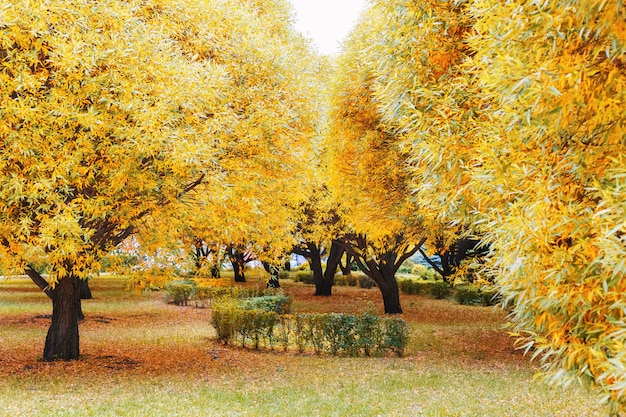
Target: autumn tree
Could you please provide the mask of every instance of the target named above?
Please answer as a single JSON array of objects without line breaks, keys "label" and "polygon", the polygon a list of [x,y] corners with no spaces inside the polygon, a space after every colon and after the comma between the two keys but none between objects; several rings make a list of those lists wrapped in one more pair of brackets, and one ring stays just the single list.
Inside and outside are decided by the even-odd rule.
[{"label": "autumn tree", "polygon": [[[203,19],[211,7],[206,2],[172,1],[155,4],[131,1],[113,1],[102,4],[73,1],[62,2],[16,1],[0,6],[0,142],[0,242],[3,248],[52,299],[53,312],[44,350],[44,360],[75,359],[79,356],[79,340],[77,320],[78,282],[98,267],[98,260],[134,231],[139,222],[151,216],[171,216],[189,192],[200,185],[218,187],[219,173],[215,166],[214,131],[222,130],[220,119],[231,112],[218,93],[226,84],[224,73],[210,58],[212,44],[208,42],[200,48],[198,34],[206,23]],[[28,254],[33,247],[44,249],[51,270],[48,282],[32,266]]]},{"label": "autumn tree", "polygon": [[219,50],[213,52],[214,59],[222,64],[229,76],[227,93],[232,113],[227,130],[221,131],[217,143],[222,179],[226,187],[218,196],[207,195],[198,197],[209,201],[205,204],[199,202],[190,232],[206,241],[220,242],[225,245],[227,255],[235,270],[235,281],[244,281],[243,266],[252,259],[275,263],[289,252],[295,242],[292,233],[298,220],[298,208],[306,196],[306,188],[313,171],[313,139],[318,135],[321,107],[318,80],[323,67],[307,42],[293,27],[293,13],[289,4],[283,0],[264,1],[248,0],[240,3],[245,7],[231,9],[229,16],[235,23],[221,34],[225,40]]},{"label": "autumn tree", "polygon": [[381,36],[375,94],[385,121],[404,136],[404,143],[412,155],[407,166],[413,192],[425,210],[424,216],[481,234],[491,247],[490,274],[513,309],[512,320],[523,346],[540,357],[554,381],[567,382],[577,379],[598,384],[606,393],[614,412],[623,409],[626,386],[624,339],[624,277],[623,250],[625,243],[624,171],[624,8],[620,1],[569,1],[547,2],[478,0],[441,2],[415,1],[375,2],[387,18]]},{"label": "autumn tree", "polygon": [[376,73],[375,56],[371,46],[377,42],[382,21],[377,10],[371,9],[361,19],[345,43],[334,77],[332,103],[330,111],[330,128],[327,136],[330,171],[331,175],[329,184],[337,200],[341,202],[346,220],[353,231],[342,243],[362,270],[376,282],[382,294],[386,313],[402,313],[395,274],[403,261],[415,253],[424,241],[419,211],[409,192],[407,178],[402,166],[408,155],[398,144],[399,136],[383,122],[373,94],[373,83]]},{"label": "autumn tree", "polygon": [[345,251],[341,243],[341,238],[345,233],[345,227],[339,213],[337,205],[328,189],[322,182],[318,182],[317,187],[308,190],[309,199],[301,205],[301,216],[294,233],[297,241],[291,252],[307,259],[313,275],[315,286],[315,296],[331,296],[334,277],[344,255]]},{"label": "autumn tree", "polygon": [[542,358],[545,370],[556,381],[566,383],[575,379],[597,384],[605,393],[613,412],[624,411],[626,403],[626,298],[624,251],[626,244],[626,144],[624,140],[626,123],[626,11],[620,0],[598,1],[594,0],[545,2],[475,0],[470,10],[475,19],[476,34],[468,41],[475,54],[472,64],[478,72],[480,89],[495,103],[489,109],[495,121],[484,128],[483,164],[480,168],[481,187],[477,205],[484,214],[496,254],[493,260],[499,288],[513,308],[512,320],[523,345]]}]

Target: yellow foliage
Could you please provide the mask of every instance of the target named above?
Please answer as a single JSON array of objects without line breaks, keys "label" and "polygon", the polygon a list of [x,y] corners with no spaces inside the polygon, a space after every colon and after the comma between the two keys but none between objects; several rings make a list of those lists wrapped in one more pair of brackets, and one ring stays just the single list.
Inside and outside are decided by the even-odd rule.
[{"label": "yellow foliage", "polygon": [[513,306],[512,321],[523,346],[534,349],[556,381],[566,382],[574,378],[598,384],[606,393],[613,411],[622,410],[626,401],[625,303],[626,245],[626,141],[625,11],[621,0],[564,0],[539,2],[527,0],[377,1],[372,5],[381,20],[371,21],[379,34],[370,51],[377,57],[372,91],[377,108],[367,114],[380,114],[384,124],[402,135],[402,145],[411,155],[405,168],[426,225],[462,226],[488,238],[494,253],[488,266],[507,302]]}]

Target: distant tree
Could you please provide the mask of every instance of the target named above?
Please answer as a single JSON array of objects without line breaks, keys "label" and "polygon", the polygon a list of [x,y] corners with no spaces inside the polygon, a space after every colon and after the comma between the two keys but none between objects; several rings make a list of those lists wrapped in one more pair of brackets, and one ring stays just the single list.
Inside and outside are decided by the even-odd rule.
[{"label": "distant tree", "polygon": [[355,260],[360,269],[377,282],[382,294],[386,313],[402,313],[395,274],[403,260],[414,254],[424,241],[419,208],[415,205],[408,188],[407,178],[403,166],[408,155],[399,145],[400,136],[383,122],[373,94],[374,82],[377,73],[376,56],[371,46],[378,42],[381,20],[377,10],[370,9],[361,19],[344,44],[333,79],[330,113],[330,127],[326,138],[329,163],[329,186],[342,208],[342,214],[352,233],[341,242],[345,249]]},{"label": "distant tree", "polygon": [[292,249],[292,252],[306,258],[312,271],[315,284],[315,296],[331,296],[334,282],[334,276],[345,251],[341,244],[337,241],[338,237],[345,233],[345,225],[338,213],[338,207],[327,187],[319,183],[314,189],[309,190],[309,199],[301,204],[301,213],[295,232],[297,242]]},{"label": "distant tree", "polygon": [[229,260],[232,266],[234,274],[234,282],[246,282],[245,275],[245,267],[247,263],[254,261],[256,257],[252,251],[250,246],[240,245],[231,243],[225,246],[225,253]]}]

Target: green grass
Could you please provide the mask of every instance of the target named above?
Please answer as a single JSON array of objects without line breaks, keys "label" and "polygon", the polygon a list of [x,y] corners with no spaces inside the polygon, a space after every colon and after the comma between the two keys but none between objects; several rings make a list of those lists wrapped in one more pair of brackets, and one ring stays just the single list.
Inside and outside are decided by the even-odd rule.
[{"label": "green grass", "polygon": [[[83,309],[87,318],[81,325],[81,361],[44,363],[40,359],[49,319],[39,316],[50,313],[51,307],[45,296],[37,298],[28,280],[0,281],[0,415],[16,416],[395,416],[601,416],[605,412],[597,396],[577,387],[566,389],[551,388],[534,378],[535,366],[513,350],[513,345],[501,328],[503,314],[490,308],[461,306],[447,300],[433,300],[419,296],[402,296],[405,316],[413,328],[407,355],[402,358],[348,358],[250,350],[221,345],[212,339],[213,331],[209,324],[210,310],[166,305],[158,293],[138,294],[124,291],[126,278],[100,277],[92,281],[93,300],[84,300]],[[379,291],[354,288],[337,288],[332,298],[311,297],[311,287],[286,282],[284,291],[293,296],[295,311],[358,311],[373,302],[381,309]]]}]

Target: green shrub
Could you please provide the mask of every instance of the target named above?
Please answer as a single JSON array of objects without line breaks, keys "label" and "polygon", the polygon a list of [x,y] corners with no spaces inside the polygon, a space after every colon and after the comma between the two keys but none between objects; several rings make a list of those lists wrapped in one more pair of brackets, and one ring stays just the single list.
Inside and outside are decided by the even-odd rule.
[{"label": "green shrub", "polygon": [[294,281],[297,282],[301,282],[305,284],[315,284],[314,276],[313,271],[307,270],[298,270],[294,275]]},{"label": "green shrub", "polygon": [[439,299],[444,299],[450,296],[452,290],[450,285],[448,283],[444,282],[435,282],[431,287],[431,294],[434,298]]},{"label": "green shrub", "polygon": [[291,316],[257,308],[250,308],[253,304],[245,304],[250,300],[221,299],[213,305],[212,323],[216,330],[218,339],[224,342],[239,342],[245,347],[247,342],[252,342],[257,350],[262,344],[273,348],[278,341],[286,351],[292,342],[298,351],[303,352],[310,348],[317,354],[325,352],[335,355],[343,354],[353,356],[364,354],[393,352],[401,356],[408,341],[408,325],[403,320],[396,318],[381,318],[374,312],[368,311],[358,316],[340,313],[318,314],[299,314]]},{"label": "green shrub", "polygon": [[407,345],[408,345],[410,329],[408,323],[401,319],[396,317],[388,318],[387,317],[382,320],[383,330],[382,347],[396,353],[398,356],[402,356]]},{"label": "green shrub", "polygon": [[194,281],[184,280],[178,280],[170,282],[166,285],[165,289],[167,294],[167,298],[176,305],[187,305],[189,301],[192,297],[195,292],[196,288],[196,284]]},{"label": "green shrub", "polygon": [[291,271],[284,270],[280,270],[278,274],[278,278],[281,279],[290,279],[292,276],[293,275],[289,272]]},{"label": "green shrub", "polygon": [[409,295],[415,295],[421,293],[421,288],[420,283],[415,280],[409,278],[397,279],[399,290],[403,293]]},{"label": "green shrub", "polygon": [[290,312],[291,304],[291,299],[289,296],[278,294],[280,295],[268,295],[243,299],[240,304],[241,308],[251,310],[259,310],[275,312],[277,314],[287,314]]},{"label": "green shrub", "polygon": [[357,286],[358,281],[357,280],[357,274],[348,274],[350,275],[337,274],[334,278],[334,285],[341,286]]},{"label": "green shrub", "polygon": [[364,274],[359,274],[358,277],[358,283],[360,288],[368,289],[371,288],[377,287],[376,283],[373,279],[368,276]]},{"label": "green shrub", "polygon": [[492,306],[498,304],[501,300],[501,295],[496,291],[492,289],[488,289],[482,288],[480,294],[481,304],[484,306]]},{"label": "green shrub", "polygon": [[237,300],[231,299],[224,299],[212,305],[211,322],[217,333],[217,337],[221,342],[226,343],[234,337],[240,322],[241,309],[239,308]]},{"label": "green shrub", "polygon": [[455,288],[455,292],[454,297],[456,301],[460,304],[465,305],[472,305],[477,304],[481,302],[481,294],[479,289],[475,287],[471,286],[460,286]]}]

